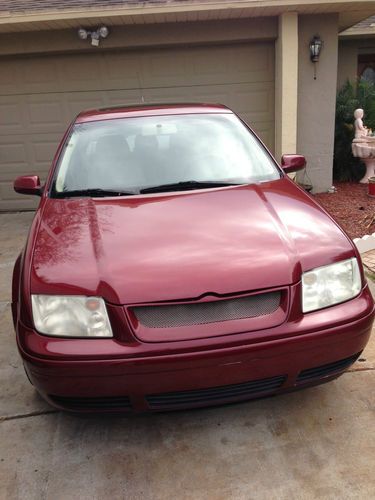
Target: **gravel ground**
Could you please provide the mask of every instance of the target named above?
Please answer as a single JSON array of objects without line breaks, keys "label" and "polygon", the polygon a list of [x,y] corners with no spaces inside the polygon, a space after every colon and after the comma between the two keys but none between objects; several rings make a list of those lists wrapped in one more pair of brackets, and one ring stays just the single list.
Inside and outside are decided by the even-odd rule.
[{"label": "gravel ground", "polygon": [[352,238],[362,237],[366,234],[371,234],[375,232],[375,198],[371,198],[367,195],[368,191],[368,185],[356,183],[334,183],[337,189],[337,193],[320,193],[313,196],[335,219],[349,235]]}]

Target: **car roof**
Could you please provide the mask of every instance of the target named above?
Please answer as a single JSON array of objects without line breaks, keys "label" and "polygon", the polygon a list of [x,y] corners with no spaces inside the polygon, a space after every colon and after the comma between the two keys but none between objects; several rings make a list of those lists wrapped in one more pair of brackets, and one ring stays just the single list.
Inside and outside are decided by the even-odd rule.
[{"label": "car roof", "polygon": [[78,114],[75,121],[77,123],[83,123],[88,122],[130,117],[150,116],[171,115],[219,113],[234,113],[224,105],[220,104],[192,103],[166,103],[148,104],[134,104],[121,106],[121,105],[110,107],[86,110]]}]

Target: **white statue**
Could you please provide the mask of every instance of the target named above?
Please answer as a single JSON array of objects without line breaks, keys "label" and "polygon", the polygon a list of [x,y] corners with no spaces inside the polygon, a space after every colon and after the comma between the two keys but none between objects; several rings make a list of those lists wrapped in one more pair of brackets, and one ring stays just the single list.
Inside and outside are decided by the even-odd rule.
[{"label": "white statue", "polygon": [[364,126],[363,122],[364,112],[362,109],[356,109],[354,113],[355,123],[354,121],[355,133],[355,137],[352,143],[352,148],[353,156],[362,159],[360,160],[366,164],[366,175],[359,181],[362,183],[368,183],[368,178],[375,176],[375,137],[370,136],[371,130]]},{"label": "white statue", "polygon": [[364,113],[363,109],[356,109],[354,113],[355,120],[354,124],[355,130],[355,139],[359,139],[365,137],[367,137],[369,132],[367,128],[367,127],[364,126],[363,121]]}]

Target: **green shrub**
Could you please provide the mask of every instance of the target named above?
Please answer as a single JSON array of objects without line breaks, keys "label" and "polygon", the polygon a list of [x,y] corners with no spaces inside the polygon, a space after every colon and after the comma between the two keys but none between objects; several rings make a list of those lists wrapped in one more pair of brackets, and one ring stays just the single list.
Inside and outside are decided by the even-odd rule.
[{"label": "green shrub", "polygon": [[375,131],[375,85],[365,81],[359,81],[356,86],[352,82],[347,81],[337,94],[336,105],[335,130],[334,161],[333,176],[335,181],[357,181],[364,175],[365,167],[358,159],[353,157],[351,148],[351,144],[354,137],[354,113],[355,109],[360,108],[364,109],[364,124]]}]

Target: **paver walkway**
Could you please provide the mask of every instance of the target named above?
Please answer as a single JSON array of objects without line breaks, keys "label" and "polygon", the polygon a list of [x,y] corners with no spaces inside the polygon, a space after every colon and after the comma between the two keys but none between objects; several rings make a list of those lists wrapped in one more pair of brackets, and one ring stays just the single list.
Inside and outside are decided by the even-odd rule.
[{"label": "paver walkway", "polygon": [[371,250],[367,252],[366,252],[361,255],[363,264],[370,270],[370,271],[375,273],[375,250]]}]

